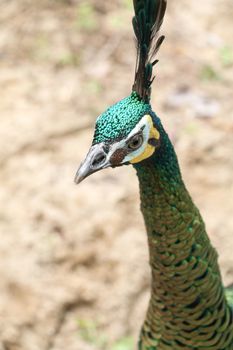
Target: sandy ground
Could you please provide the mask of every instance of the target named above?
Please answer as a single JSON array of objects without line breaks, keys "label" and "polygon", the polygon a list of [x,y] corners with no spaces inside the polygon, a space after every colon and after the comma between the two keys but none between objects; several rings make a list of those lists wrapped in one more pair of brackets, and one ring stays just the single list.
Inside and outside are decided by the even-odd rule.
[{"label": "sandy ground", "polygon": [[[149,295],[149,272],[145,230],[139,209],[138,184],[133,169],[129,167],[104,171],[91,177],[78,187],[73,184],[74,175],[91,142],[94,120],[107,106],[129,94],[134,70],[134,48],[131,25],[132,8],[130,0],[105,1],[51,0],[34,1],[22,0],[0,0],[0,168],[0,238],[0,350],[132,350],[145,313]],[[163,30],[167,38],[160,52],[153,95],[153,106],[162,119],[176,147],[185,181],[203,215],[212,241],[219,251],[221,267],[225,284],[233,282],[233,228],[232,217],[233,201],[232,158],[233,110],[232,89],[233,83],[232,0],[207,0],[198,6],[195,0],[170,0]]]}]

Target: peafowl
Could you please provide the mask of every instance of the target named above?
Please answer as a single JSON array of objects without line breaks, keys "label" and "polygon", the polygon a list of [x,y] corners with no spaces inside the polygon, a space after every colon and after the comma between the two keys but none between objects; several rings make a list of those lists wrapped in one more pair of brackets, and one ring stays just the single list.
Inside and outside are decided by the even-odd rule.
[{"label": "peafowl", "polygon": [[137,44],[137,56],[134,82],[131,94],[106,110],[96,121],[93,143],[84,161],[80,166],[74,181],[78,183],[91,174],[105,168],[132,164],[136,171],[139,181],[142,214],[144,218],[148,239],[150,264],[152,276],[150,301],[145,320],[141,330],[138,346],[138,350],[233,350],[233,287],[224,288],[218,264],[216,251],[212,246],[206,232],[205,225],[183,182],[175,151],[170,140],[159,119],[152,109],[150,102],[151,88],[153,80],[153,68],[158,61],[155,57],[165,37],[158,35],[166,9],[166,0],[133,0],[135,15],[132,22]]}]

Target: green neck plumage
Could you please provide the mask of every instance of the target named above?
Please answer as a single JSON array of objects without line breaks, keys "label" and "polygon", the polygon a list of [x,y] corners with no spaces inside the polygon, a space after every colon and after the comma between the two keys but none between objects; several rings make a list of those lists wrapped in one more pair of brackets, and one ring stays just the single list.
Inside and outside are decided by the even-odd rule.
[{"label": "green neck plumage", "polygon": [[[142,342],[141,349],[157,349],[161,350],[172,349],[233,349],[233,326],[229,327],[230,317],[230,310],[226,302],[221,278],[218,266],[216,251],[211,245],[205,230],[205,226],[199,213],[185,187],[182,180],[176,156],[172,145],[162,126],[158,121],[161,138],[161,146],[150,159],[135,165],[140,184],[141,208],[144,218],[148,236],[149,249],[152,272],[152,289],[150,305],[142,332]],[[232,328],[227,332],[227,328]],[[222,333],[218,331],[222,328]]]}]

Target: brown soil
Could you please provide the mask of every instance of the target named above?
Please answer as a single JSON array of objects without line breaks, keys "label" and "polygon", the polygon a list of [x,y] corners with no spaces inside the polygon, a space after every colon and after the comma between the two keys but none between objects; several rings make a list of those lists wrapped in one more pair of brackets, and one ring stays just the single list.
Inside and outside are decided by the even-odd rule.
[{"label": "brown soil", "polygon": [[[0,142],[1,187],[0,238],[0,350],[131,350],[135,341],[146,310],[149,293],[149,272],[145,230],[139,209],[138,184],[133,169],[129,167],[104,171],[91,177],[78,187],[74,186],[73,179],[77,166],[84,157],[92,138],[94,120],[107,106],[129,94],[134,70],[134,48],[131,25],[132,8],[130,0],[105,1],[53,0],[32,1],[26,0],[0,0],[0,113],[1,117]],[[153,106],[162,119],[175,144],[185,181],[205,220],[211,240],[218,250],[225,284],[233,282],[233,228],[232,217],[233,201],[232,158],[233,106],[232,94],[233,76],[232,17],[233,5],[231,0],[207,0],[199,4],[194,0],[170,0],[163,30],[167,38],[161,50],[153,96]]]}]

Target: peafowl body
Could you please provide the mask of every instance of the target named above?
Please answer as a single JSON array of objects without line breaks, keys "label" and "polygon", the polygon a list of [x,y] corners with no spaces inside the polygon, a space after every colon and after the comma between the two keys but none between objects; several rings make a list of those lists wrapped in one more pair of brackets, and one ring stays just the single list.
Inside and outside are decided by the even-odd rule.
[{"label": "peafowl body", "polygon": [[97,119],[92,146],[76,175],[77,184],[96,171],[109,167],[116,167],[125,164],[132,164],[136,170],[140,187],[141,207],[147,232],[152,276],[151,297],[145,321],[142,328],[138,348],[144,350],[233,350],[233,288],[224,289],[217,261],[217,254],[210,242],[201,216],[184,185],[174,149],[159,119],[151,109],[150,98],[153,66],[158,62],[154,57],[165,37],[157,37],[166,9],[166,0],[134,0],[135,17],[133,19],[133,26],[137,42],[137,57],[135,77],[131,95],[109,108]]}]

